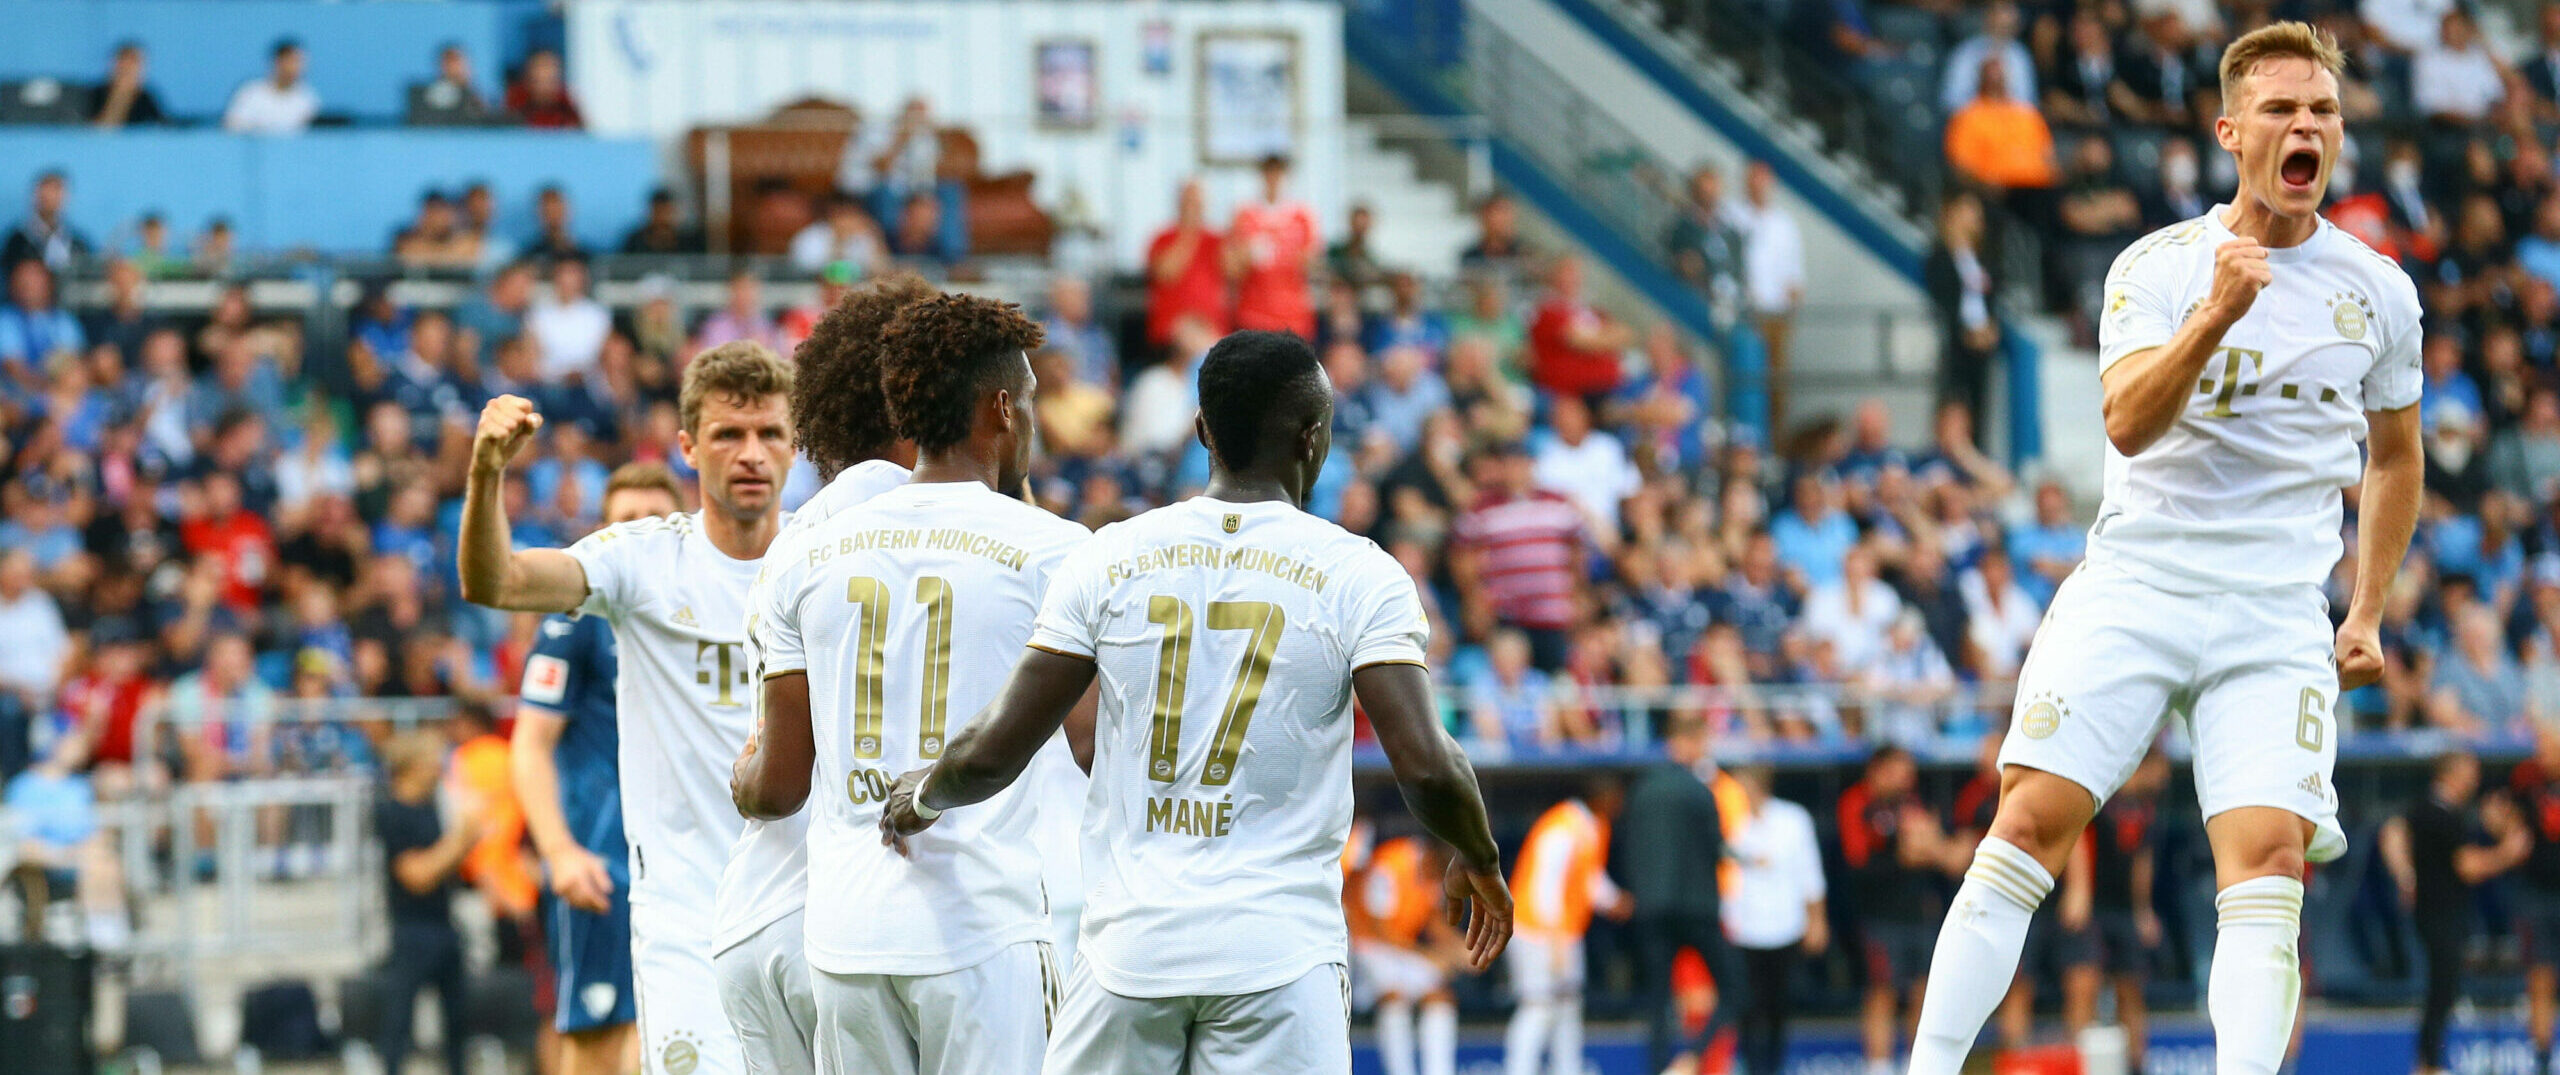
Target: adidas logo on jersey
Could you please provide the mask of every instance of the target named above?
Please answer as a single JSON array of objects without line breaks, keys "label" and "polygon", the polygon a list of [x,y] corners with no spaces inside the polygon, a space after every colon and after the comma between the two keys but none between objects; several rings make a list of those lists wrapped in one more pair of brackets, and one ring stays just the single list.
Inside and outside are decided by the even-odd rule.
[{"label": "adidas logo on jersey", "polygon": [[2324,784],[2319,773],[2315,772],[2309,774],[2298,783],[2298,787],[2314,795],[2325,795]]},{"label": "adidas logo on jersey", "polygon": [[677,625],[692,627],[699,626],[692,610],[689,605],[680,606],[672,618],[672,622]]}]

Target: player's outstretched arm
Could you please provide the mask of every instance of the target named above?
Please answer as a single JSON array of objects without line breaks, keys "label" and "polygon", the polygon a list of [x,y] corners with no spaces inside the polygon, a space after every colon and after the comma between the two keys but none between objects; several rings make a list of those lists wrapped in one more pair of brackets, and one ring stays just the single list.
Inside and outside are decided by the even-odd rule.
[{"label": "player's outstretched arm", "polygon": [[462,596],[471,603],[514,611],[569,612],[587,600],[587,582],[584,568],[564,551],[549,549],[513,550],[504,503],[504,478],[507,465],[542,426],[542,419],[526,398],[502,394],[485,405],[475,436],[458,543],[458,572]]},{"label": "player's outstretched arm", "polygon": [[882,816],[883,841],[901,846],[904,838],[929,826],[942,811],[983,801],[1010,785],[1083,699],[1097,676],[1093,660],[1029,646],[1011,674],[996,702],[949,741],[938,764],[906,773],[892,791]]},{"label": "player's outstretched arm", "polygon": [[1426,829],[1455,850],[1445,888],[1447,917],[1452,925],[1467,925],[1466,947],[1474,970],[1485,970],[1506,945],[1512,930],[1512,899],[1500,870],[1499,855],[1471,766],[1455,741],[1440,726],[1428,672],[1417,664],[1393,663],[1362,667],[1353,674],[1354,691],[1388,757],[1403,800]]},{"label": "player's outstretched arm", "polygon": [[2368,413],[2368,455],[2359,504],[2356,583],[2352,601],[2336,637],[2335,660],[2342,690],[2352,690],[2380,680],[2385,663],[2379,640],[2379,623],[2399,566],[2409,546],[2423,495],[2424,471],[2422,432],[2418,406]]},{"label": "player's outstretched arm", "polygon": [[2165,344],[2127,354],[2102,373],[2104,423],[2108,439],[2122,455],[2137,456],[2167,433],[2195,394],[2195,386],[2227,330],[2249,311],[2258,293],[2271,279],[2266,248],[2251,238],[2241,236],[2217,247],[2211,292]]},{"label": "player's outstretched arm", "polygon": [[795,671],[774,674],[764,679],[760,722],[733,765],[732,802],[744,818],[770,820],[789,816],[800,809],[809,794],[815,757],[814,737],[807,674]]}]

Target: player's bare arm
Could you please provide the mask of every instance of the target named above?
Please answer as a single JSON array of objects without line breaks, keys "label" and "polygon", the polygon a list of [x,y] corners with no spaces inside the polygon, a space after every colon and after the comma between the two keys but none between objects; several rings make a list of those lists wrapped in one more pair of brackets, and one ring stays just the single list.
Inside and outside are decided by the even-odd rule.
[{"label": "player's bare arm", "polygon": [[2207,298],[2165,344],[2128,354],[2103,372],[2103,412],[2107,438],[2126,457],[2137,456],[2168,432],[2195,394],[2194,386],[2228,330],[2246,314],[2271,277],[2266,248],[2253,238],[2240,237],[2217,247],[2212,288]]},{"label": "player's bare arm", "polygon": [[458,543],[458,571],[462,596],[471,603],[514,611],[569,612],[585,601],[588,589],[584,567],[564,551],[553,549],[513,550],[504,502],[504,475],[507,467],[544,423],[529,400],[513,395],[500,395],[485,405],[475,434]]},{"label": "player's bare arm", "polygon": [[734,763],[731,786],[732,800],[743,817],[759,820],[774,820],[798,812],[809,795],[815,748],[807,674],[800,671],[775,673],[763,681],[762,721]]},{"label": "player's bare arm", "polygon": [[1467,927],[1466,946],[1473,970],[1484,971],[1506,945],[1512,931],[1512,899],[1500,869],[1499,858],[1472,769],[1463,752],[1440,726],[1428,672],[1416,664],[1376,664],[1355,670],[1352,681],[1359,704],[1368,715],[1408,808],[1430,833],[1455,849],[1445,881],[1445,913],[1450,925]]},{"label": "player's bare arm", "polygon": [[[1012,784],[1051,735],[1057,732],[1096,681],[1097,667],[1093,660],[1031,647],[1025,650],[994,705],[951,738],[939,763],[904,774],[893,788],[880,818],[884,842],[903,848],[904,838],[928,828],[941,812],[986,800]],[[1088,724],[1084,747],[1077,751],[1089,767],[1092,735]]]},{"label": "player's bare arm", "polygon": [[2337,633],[2335,655],[2341,690],[2353,690],[2380,680],[2385,661],[2379,641],[2379,624],[2395,576],[2409,545],[2422,498],[2424,479],[2422,429],[2417,406],[2368,413],[2368,452],[2358,515],[2356,584],[2350,607]]},{"label": "player's bare arm", "polygon": [[527,831],[546,869],[554,894],[574,908],[598,914],[608,913],[614,885],[604,860],[579,844],[570,833],[561,804],[556,750],[567,721],[553,714],[521,706],[510,739],[510,767],[515,792],[524,814]]}]

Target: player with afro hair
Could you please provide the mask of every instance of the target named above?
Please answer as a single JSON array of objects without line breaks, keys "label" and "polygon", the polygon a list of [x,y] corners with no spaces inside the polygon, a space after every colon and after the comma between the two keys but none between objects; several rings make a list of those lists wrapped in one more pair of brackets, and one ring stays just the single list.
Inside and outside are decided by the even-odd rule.
[{"label": "player with afro hair", "polygon": [[895,433],[914,442],[921,458],[948,451],[970,437],[979,404],[996,392],[1009,391],[1020,420],[1028,422],[1032,387],[1027,355],[1043,341],[1042,329],[1023,315],[1017,305],[965,294],[944,294],[925,298],[901,309],[890,321],[880,340],[881,381]]},{"label": "player with afro hair", "polygon": [[883,387],[879,345],[885,327],[903,308],[941,293],[917,274],[902,271],[882,276],[850,291],[829,310],[795,352],[797,374],[789,401],[791,421],[800,447],[826,479],[864,460],[891,458],[900,438],[890,418]]}]

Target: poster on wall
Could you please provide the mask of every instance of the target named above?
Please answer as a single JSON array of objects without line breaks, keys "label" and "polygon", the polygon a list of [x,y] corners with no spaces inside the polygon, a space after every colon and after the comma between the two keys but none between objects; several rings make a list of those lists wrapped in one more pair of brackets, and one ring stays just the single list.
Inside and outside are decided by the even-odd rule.
[{"label": "poster on wall", "polygon": [[1096,43],[1088,38],[1046,38],[1035,43],[1035,116],[1043,129],[1090,129],[1096,125],[1098,110]]},{"label": "poster on wall", "polygon": [[1297,35],[1288,31],[1211,31],[1200,33],[1196,109],[1200,160],[1206,165],[1244,165],[1274,154],[1296,157],[1300,126]]}]

